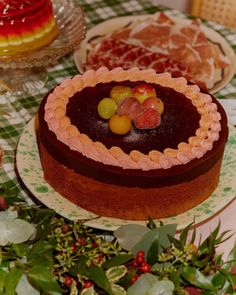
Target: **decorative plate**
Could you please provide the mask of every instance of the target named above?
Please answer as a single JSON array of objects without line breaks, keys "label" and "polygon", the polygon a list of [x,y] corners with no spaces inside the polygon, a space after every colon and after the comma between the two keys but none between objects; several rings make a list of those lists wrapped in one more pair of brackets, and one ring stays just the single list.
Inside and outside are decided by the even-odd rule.
[{"label": "decorative plate", "polygon": [[[35,130],[35,119],[33,118],[27,125],[20,138],[17,149],[16,162],[18,171],[25,185],[34,196],[46,206],[55,210],[58,214],[71,220],[87,220],[86,224],[94,228],[112,231],[122,225],[131,223],[140,224],[145,224],[145,222],[133,221],[103,217],[99,217],[94,214],[83,209],[72,203],[64,198],[53,189],[43,178],[43,173],[40,161]],[[230,127],[230,133],[226,148],[222,167],[220,180],[217,188],[211,196],[205,201],[196,207],[182,214],[175,216],[161,219],[165,224],[174,223],[178,224],[178,229],[182,229],[191,223],[195,218],[195,224],[201,223],[212,217],[224,208],[235,198],[236,194],[236,130],[234,127]]]},{"label": "decorative plate", "polygon": [[[151,17],[151,15],[140,15],[138,16],[128,16],[113,18],[109,20],[103,22],[95,26],[88,31],[85,39],[81,43],[79,48],[75,50],[74,55],[74,59],[77,69],[81,74],[84,70],[84,65],[86,62],[87,54],[89,51],[89,43],[93,40],[97,38],[103,37],[119,29],[123,28],[127,26],[134,21],[141,21]],[[236,71],[236,58],[235,54],[233,50],[227,41],[218,33],[212,29],[201,23],[201,29],[209,40],[217,45],[218,45],[220,51],[228,58],[230,65],[223,70],[216,70],[213,80],[214,84],[213,88],[208,90],[213,94],[222,89],[225,85],[229,83]],[[184,25],[189,25],[192,20],[184,18],[179,18],[170,16],[177,24]]]}]

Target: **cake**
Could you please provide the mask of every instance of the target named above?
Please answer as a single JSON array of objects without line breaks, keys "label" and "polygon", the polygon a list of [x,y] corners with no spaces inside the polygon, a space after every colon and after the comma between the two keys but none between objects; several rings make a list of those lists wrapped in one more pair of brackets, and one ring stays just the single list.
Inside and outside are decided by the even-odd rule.
[{"label": "cake", "polygon": [[9,56],[35,50],[43,47],[52,42],[58,33],[58,29],[54,15],[51,0],[4,0],[0,2],[0,56]]},{"label": "cake", "polygon": [[[167,73],[157,74],[153,69],[143,70],[136,68],[125,70],[119,67],[112,70],[102,67],[95,71],[90,70],[65,81],[50,92],[43,100],[39,108],[37,136],[42,167],[46,181],[59,193],[65,198],[85,209],[98,215],[129,220],[145,220],[149,217],[155,219],[176,215],[192,208],[208,198],[218,185],[223,154],[228,135],[227,118],[223,109],[215,98],[195,85],[188,83],[185,78],[173,78]],[[146,83],[155,89],[157,96],[163,101],[164,109],[157,127],[144,130],[136,128],[133,123],[130,132],[124,135],[114,134],[109,128],[109,121],[101,118],[98,113],[98,105],[102,98],[109,97],[112,88],[121,85],[128,87],[134,87]]]}]

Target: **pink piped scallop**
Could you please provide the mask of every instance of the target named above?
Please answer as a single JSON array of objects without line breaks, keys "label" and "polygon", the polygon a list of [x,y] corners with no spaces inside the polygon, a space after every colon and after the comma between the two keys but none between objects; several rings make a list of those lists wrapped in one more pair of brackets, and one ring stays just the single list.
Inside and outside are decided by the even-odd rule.
[{"label": "pink piped scallop", "polygon": [[182,142],[178,144],[178,150],[182,152],[190,152],[191,154],[191,146],[188,144],[184,142]]},{"label": "pink piped scallop", "polygon": [[186,164],[192,160],[193,156],[191,153],[185,152],[178,152],[177,154],[177,158],[182,164]]},{"label": "pink piped scallop", "polygon": [[213,102],[212,101],[212,100],[211,96],[207,94],[201,93],[201,97],[204,101],[206,104]]},{"label": "pink piped scallop", "polygon": [[129,155],[130,155],[131,159],[135,161],[136,162],[138,162],[140,158],[145,157],[145,155],[139,151],[135,150],[134,150],[132,151],[131,151]]},{"label": "pink piped scallop", "polygon": [[62,107],[58,107],[54,110],[55,118],[59,119],[63,117],[65,114],[65,112],[63,108]]},{"label": "pink piped scallop", "polygon": [[44,108],[46,112],[48,109],[53,109],[54,110],[55,109],[55,105],[54,101],[50,100],[52,101],[46,103]]},{"label": "pink piped scallop", "polygon": [[179,80],[176,80],[176,82],[174,86],[174,89],[179,92],[185,92],[187,86],[187,82],[185,78],[179,77],[181,78],[174,78]]},{"label": "pink piped scallop", "polygon": [[110,81],[110,78],[111,76],[109,71],[108,68],[104,67],[99,68],[96,72],[96,76],[99,84],[99,82],[106,82]]},{"label": "pink piped scallop", "polygon": [[213,141],[217,141],[219,138],[219,133],[217,132],[212,131],[208,131],[208,138]]},{"label": "pink piped scallop", "polygon": [[204,140],[200,141],[200,146],[203,147],[207,152],[207,150],[211,150],[213,146],[212,141],[207,139],[208,140]]},{"label": "pink piped scallop", "polygon": [[97,84],[97,80],[95,71],[93,70],[89,70],[87,71],[86,71],[82,77],[83,81],[84,87],[89,86],[93,86]]},{"label": "pink piped scallop", "polygon": [[166,156],[176,158],[178,150],[169,148],[166,148],[164,151],[164,153]]},{"label": "pink piped scallop", "polygon": [[52,93],[51,93],[48,95],[46,105],[50,103],[54,102],[54,101],[57,97],[54,93],[53,91]]},{"label": "pink piped scallop", "polygon": [[210,126],[212,131],[219,132],[221,130],[221,126],[220,122],[212,122],[211,126]]},{"label": "pink piped scallop", "polygon": [[62,88],[70,87],[71,85],[71,77],[70,79],[69,77],[65,79],[60,85]]},{"label": "pink piped scallop", "polygon": [[92,140],[85,134],[81,133],[83,134],[80,134],[80,140],[82,144],[92,144]]},{"label": "pink piped scallop", "polygon": [[78,128],[73,125],[71,125],[67,127],[67,131],[69,132],[70,136],[75,137],[79,136],[80,134],[79,130],[78,129]]},{"label": "pink piped scallop", "polygon": [[101,162],[101,158],[99,153],[95,147],[93,146],[95,145],[89,144],[83,144],[83,149],[82,154],[88,158],[92,159],[92,160]]},{"label": "pink piped scallop", "polygon": [[45,112],[44,117],[45,121],[48,122],[53,118],[55,117],[54,110],[52,108],[48,108]]},{"label": "pink piped scallop", "polygon": [[212,114],[211,112],[211,117],[212,121],[220,121],[221,119],[221,114],[218,112],[213,112]]},{"label": "pink piped scallop", "polygon": [[164,154],[156,150],[153,150],[149,152],[148,156],[152,162],[153,161],[159,163],[159,161],[160,157],[164,155]]},{"label": "pink piped scallop", "polygon": [[200,108],[204,106],[205,104],[203,100],[198,98],[199,99],[192,100],[192,103],[195,107]]},{"label": "pink piped scallop", "polygon": [[156,162],[151,161],[146,155],[145,157],[141,157],[138,161],[138,164],[141,169],[145,171],[147,171],[153,169],[157,169],[161,168],[160,164]]},{"label": "pink piped scallop", "polygon": [[203,139],[207,137],[207,130],[202,128],[198,128],[196,131],[196,135],[199,139]]},{"label": "pink piped scallop", "polygon": [[124,73],[122,68],[120,67],[118,67],[114,69],[111,71],[112,76],[112,80],[117,81],[124,81]]},{"label": "pink piped scallop", "polygon": [[204,154],[204,148],[200,147],[193,147],[191,150],[192,154],[196,156],[196,158],[201,158]]},{"label": "pink piped scallop", "polygon": [[137,163],[135,162],[126,154],[118,147],[113,146],[113,147],[110,148],[110,152],[118,161],[118,166],[120,166],[124,169],[137,169],[138,167]]},{"label": "pink piped scallop", "polygon": [[200,142],[200,139],[198,137],[194,136],[192,138],[191,136],[188,140],[189,143],[193,146],[199,146]]},{"label": "pink piped scallop", "polygon": [[59,127],[60,129],[60,121],[54,117],[55,118],[51,118],[48,123],[49,130],[54,131],[56,135],[56,131]]},{"label": "pink piped scallop", "polygon": [[159,163],[161,167],[161,168],[166,169],[168,169],[172,167],[172,162],[171,164],[170,158],[164,155],[165,156],[160,157],[159,162]]},{"label": "pink piped scallop", "polygon": [[70,148],[72,150],[82,153],[83,149],[83,146],[79,138],[77,137],[69,137],[68,140],[68,145]]},{"label": "pink piped scallop", "polygon": [[67,139],[69,139],[69,135],[67,131],[65,129],[59,128],[56,130],[56,135],[58,140],[67,145],[68,145],[69,140]]},{"label": "pink piped scallop", "polygon": [[206,115],[209,111],[209,107],[208,109],[207,105],[204,104],[203,106],[197,108],[198,113],[202,115]]},{"label": "pink piped scallop", "polygon": [[61,118],[60,121],[60,126],[65,129],[67,129],[71,124],[70,119],[67,117],[65,116]]},{"label": "pink piped scallop", "polygon": [[75,91],[79,91],[83,88],[83,84],[82,75],[76,75],[76,76],[72,78],[71,82],[71,86],[74,90]]},{"label": "pink piped scallop", "polygon": [[108,150],[101,142],[94,142],[94,146],[97,150],[99,154],[99,157],[102,163],[109,165],[112,165],[117,166],[118,162],[117,160]]},{"label": "pink piped scallop", "polygon": [[217,111],[218,107],[217,108],[217,104],[213,103],[210,104],[210,109],[212,112]]}]

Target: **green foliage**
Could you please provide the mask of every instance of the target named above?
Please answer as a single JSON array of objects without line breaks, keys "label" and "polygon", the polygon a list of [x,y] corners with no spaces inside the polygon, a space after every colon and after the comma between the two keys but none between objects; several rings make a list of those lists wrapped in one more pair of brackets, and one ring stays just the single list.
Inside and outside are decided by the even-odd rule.
[{"label": "green foliage", "polygon": [[[52,210],[24,204],[18,200],[16,195],[11,192],[6,195],[8,205],[11,204],[13,213],[9,211],[9,218],[13,220],[17,218],[35,226],[37,232],[31,237],[25,237],[23,242],[16,243],[12,242],[0,247],[0,294],[8,295],[15,294],[17,289],[27,290],[25,295],[32,294],[45,294],[120,295],[152,295],[187,294],[186,287],[201,291],[203,295],[234,294],[236,283],[236,246],[232,249],[226,262],[222,261],[222,256],[216,253],[217,246],[231,236],[228,231],[220,233],[220,223],[214,230],[200,245],[195,245],[196,229],[190,231],[192,224],[188,226],[176,237],[176,224],[165,225],[161,221],[158,225],[149,218],[146,226],[129,225],[123,226],[113,233],[115,238],[112,242],[108,242],[101,237],[96,230],[87,227],[81,222],[66,220],[58,216]],[[16,222],[10,224],[15,227]]]}]

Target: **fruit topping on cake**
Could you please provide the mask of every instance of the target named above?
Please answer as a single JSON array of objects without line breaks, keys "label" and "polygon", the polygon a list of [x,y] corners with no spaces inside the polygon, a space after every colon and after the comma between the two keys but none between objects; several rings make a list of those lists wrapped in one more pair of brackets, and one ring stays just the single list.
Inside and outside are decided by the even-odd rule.
[{"label": "fruit topping on cake", "polygon": [[161,115],[164,110],[164,105],[160,98],[157,97],[155,89],[147,83],[143,83],[134,87],[133,90],[131,87],[120,85],[112,87],[110,94],[111,98],[104,98],[98,103],[97,110],[101,118],[109,120],[108,126],[111,131],[116,134],[120,135],[124,135],[130,132],[132,126],[132,122],[137,129],[153,129],[159,126],[161,122]]}]

